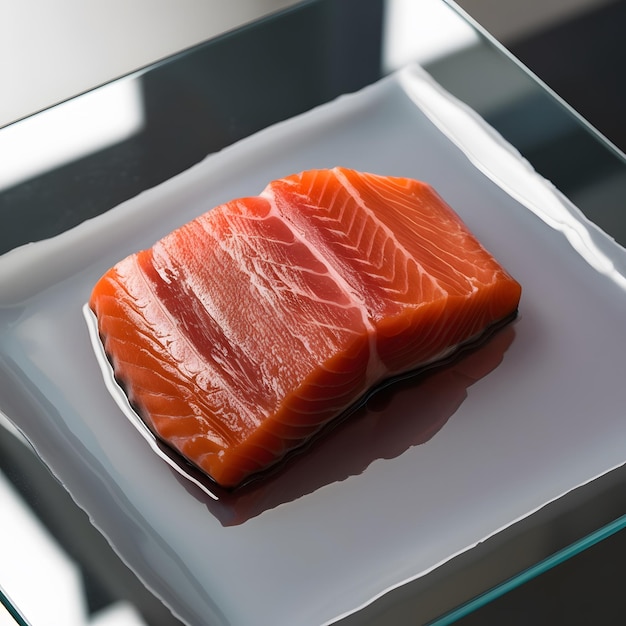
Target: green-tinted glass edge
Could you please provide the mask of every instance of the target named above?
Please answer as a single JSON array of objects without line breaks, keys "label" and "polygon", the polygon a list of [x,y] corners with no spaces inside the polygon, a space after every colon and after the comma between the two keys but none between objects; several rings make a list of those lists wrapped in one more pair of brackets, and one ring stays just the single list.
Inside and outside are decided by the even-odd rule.
[{"label": "green-tinted glass edge", "polygon": [[509,579],[431,622],[428,626],[447,626],[518,587],[598,543],[606,539],[626,527],[626,514],[582,538]]},{"label": "green-tinted glass edge", "polygon": [[14,619],[17,626],[30,626],[30,625],[8,596],[0,585],[0,604],[3,605],[8,612],[10,616]]}]

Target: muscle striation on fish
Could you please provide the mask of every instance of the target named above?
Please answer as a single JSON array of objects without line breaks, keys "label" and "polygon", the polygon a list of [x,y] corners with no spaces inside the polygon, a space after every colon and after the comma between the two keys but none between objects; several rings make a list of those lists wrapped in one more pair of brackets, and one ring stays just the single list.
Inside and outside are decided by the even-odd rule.
[{"label": "muscle striation on fish", "polygon": [[382,381],[437,361],[517,312],[522,289],[431,187],[416,180],[336,169],[307,171],[271,182],[259,196],[237,199],[212,209],[164,237],[151,248],[129,256],[107,271],[94,287],[89,304],[97,319],[99,335],[116,377],[140,417],[155,434],[222,487],[232,488],[274,464],[293,449],[298,448]]}]

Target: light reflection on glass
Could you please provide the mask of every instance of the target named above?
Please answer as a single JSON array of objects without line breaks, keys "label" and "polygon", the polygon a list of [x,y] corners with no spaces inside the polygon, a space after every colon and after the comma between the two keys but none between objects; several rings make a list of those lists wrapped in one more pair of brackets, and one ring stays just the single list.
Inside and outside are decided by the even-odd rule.
[{"label": "light reflection on glass", "polygon": [[0,144],[0,190],[7,188],[46,172],[89,154],[120,142],[140,131],[144,123],[143,97],[137,80],[125,80],[111,84],[59,105],[3,129]]},{"label": "light reflection on glass", "polygon": [[382,49],[382,64],[384,72],[391,72],[412,61],[424,64],[475,44],[479,40],[476,31],[440,0],[386,0]]}]

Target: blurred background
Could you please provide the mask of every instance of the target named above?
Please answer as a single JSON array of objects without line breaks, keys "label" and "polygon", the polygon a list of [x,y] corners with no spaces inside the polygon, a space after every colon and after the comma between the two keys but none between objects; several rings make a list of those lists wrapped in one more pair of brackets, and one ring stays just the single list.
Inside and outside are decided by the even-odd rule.
[{"label": "blurred background", "polygon": [[[146,0],[95,2],[80,0],[23,0],[11,3],[5,0],[0,7],[0,123],[1,127],[240,26],[302,2],[291,0]],[[457,0],[457,4],[620,148],[626,151],[626,124],[622,123],[626,89],[623,73],[626,57],[623,33],[626,22],[626,0]],[[36,585],[50,593],[48,598],[37,598],[34,607],[57,607],[55,624],[81,623],[88,607],[92,624],[139,625],[145,617],[152,624],[160,624],[161,610],[146,598],[141,617],[133,605],[107,602],[110,597],[134,593],[143,598],[134,578],[118,575],[105,590],[90,572],[80,572],[51,538],[48,529],[31,515],[31,506],[42,512],[72,507],[68,497],[47,474],[38,476],[36,490],[24,479],[42,472],[34,459],[25,458],[18,437],[11,434],[0,446],[0,471],[32,463],[32,469],[11,477],[18,490],[0,475],[0,501],[3,512],[0,540],[0,595],[8,566],[12,577],[21,576],[26,587]],[[621,601],[618,554],[624,554],[624,540],[619,534],[468,618],[462,624],[569,623],[609,623]],[[410,23],[413,9],[436,11],[441,4],[438,0],[389,0],[384,3],[385,34],[382,63],[384,71],[391,71],[413,58],[424,58],[438,47],[459,47],[459,54],[480,54],[482,50],[461,47],[466,33],[458,31],[456,43],[446,36],[447,31],[404,36],[403,22]],[[16,539],[21,536],[37,543],[37,559],[52,561],[60,574],[56,580],[36,580],[36,568],[29,567]],[[7,178],[6,208],[24,215],[32,209],[33,186],[21,185],[16,173]],[[45,195],[52,216],[68,210],[68,181],[88,180],[93,187],[95,176],[68,170],[67,176],[56,175],[59,205],[54,205],[50,182]],[[582,207],[590,191],[576,189],[578,174],[573,163],[561,163],[564,172],[551,170],[550,177]],[[82,550],[109,558],[104,540],[87,525],[78,536],[72,531],[71,541]],[[0,190],[16,154],[3,151],[10,134],[0,135]],[[626,183],[620,170],[620,179],[602,180],[588,204],[597,207],[599,189],[623,190]],[[73,604],[64,601],[54,583],[63,581],[81,599]],[[1,235],[14,246],[20,235],[4,220]],[[543,142],[538,148],[528,136],[528,153],[538,157],[540,147],[547,163],[551,157]],[[60,517],[55,532],[62,540],[69,532],[66,518]],[[480,100],[480,89],[466,98],[480,110],[490,112]],[[35,501],[26,507],[18,491],[36,493]],[[504,115],[496,110],[490,120],[507,130]],[[522,99],[528,115],[541,115],[541,109]],[[553,129],[553,144],[574,139]],[[502,83],[503,98],[519,85]],[[614,219],[616,206],[607,201],[607,219]],[[103,186],[112,205],[124,198],[113,197],[113,190]],[[436,69],[443,78],[449,70],[440,63]],[[203,144],[193,158],[200,158],[206,148]],[[0,626],[14,622],[4,620],[0,605]],[[624,193],[613,194],[622,206]],[[84,199],[78,196],[76,201],[84,212]],[[86,578],[87,600],[81,598]],[[117,183],[114,192],[127,193]],[[583,160],[576,167],[590,168]],[[167,94],[157,93],[159,101]]]}]

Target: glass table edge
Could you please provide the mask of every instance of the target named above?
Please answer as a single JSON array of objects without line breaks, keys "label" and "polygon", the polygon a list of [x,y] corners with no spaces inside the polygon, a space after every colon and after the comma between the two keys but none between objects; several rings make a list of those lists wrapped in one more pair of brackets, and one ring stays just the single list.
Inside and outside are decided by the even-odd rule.
[{"label": "glass table edge", "polygon": [[10,618],[11,617],[17,626],[32,626],[26,619],[15,603],[4,590],[0,584],[0,605],[4,607]]},{"label": "glass table edge", "polygon": [[428,626],[448,626],[479,609],[483,606],[501,597],[533,579],[543,574],[587,549],[612,536],[626,527],[626,514],[625,514],[575,542],[556,552],[516,575],[508,579],[443,615],[428,623]]},{"label": "glass table edge", "polygon": [[593,125],[534,72],[523,63],[505,46],[454,0],[440,0],[452,10],[464,21],[471,26],[483,41],[503,55],[541,89],[591,135],[617,158],[626,164],[626,153]]}]

